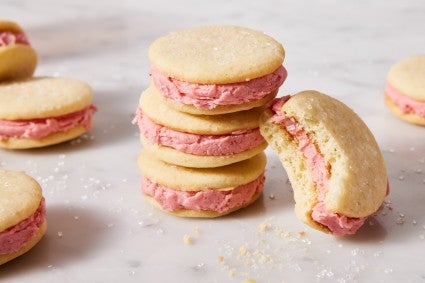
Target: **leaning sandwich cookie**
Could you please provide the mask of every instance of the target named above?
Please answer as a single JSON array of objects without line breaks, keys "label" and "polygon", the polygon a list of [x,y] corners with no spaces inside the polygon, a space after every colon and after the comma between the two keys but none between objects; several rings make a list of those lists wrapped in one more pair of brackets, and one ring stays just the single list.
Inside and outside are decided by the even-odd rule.
[{"label": "leaning sandwich cookie", "polygon": [[0,147],[12,149],[20,149],[41,147],[59,143],[78,137],[89,130],[92,124],[92,116],[98,110],[92,103],[93,94],[90,86],[83,82],[74,79],[50,77],[32,77],[34,78],[0,84],[0,137]]},{"label": "leaning sandwich cookie", "polygon": [[0,81],[11,80],[29,77],[33,74],[37,64],[37,55],[35,51],[31,46],[29,41],[22,28],[18,24],[11,21],[0,19]]},{"label": "leaning sandwich cookie", "polygon": [[140,138],[144,148],[163,161],[180,166],[202,168],[223,166],[253,157],[263,151],[267,145],[259,130],[259,117],[263,110],[259,108],[227,114],[217,115],[194,115],[177,111],[163,103],[161,98],[156,89],[151,86],[142,93],[134,122],[137,122],[141,133]]},{"label": "leaning sandwich cookie", "polygon": [[421,55],[408,58],[396,64],[389,70],[385,87],[385,94],[384,98],[386,104],[393,114],[406,121],[416,124],[425,126],[425,55]]},{"label": "leaning sandwich cookie", "polygon": [[0,169],[0,261],[0,265],[5,263],[27,252],[39,242],[45,233],[47,228],[45,203],[40,186],[33,178],[21,172]]},{"label": "leaning sandwich cookie", "polygon": [[341,102],[324,94],[314,91],[305,91],[294,95],[285,97],[275,100],[271,107],[265,111],[260,119],[260,126],[261,132],[270,145],[277,153],[287,173],[294,192],[296,214],[302,221],[319,230],[337,235],[354,234],[363,224],[368,216],[376,212],[382,204],[387,192],[388,183],[386,170],[382,154],[373,135],[359,116]]},{"label": "leaning sandwich cookie", "polygon": [[241,111],[264,105],[275,97],[287,74],[286,70],[282,65],[285,54],[282,45],[269,36],[263,33],[246,28],[234,26],[207,26],[170,33],[157,39],[149,47],[149,57],[151,65],[150,75],[155,86],[170,106],[180,111],[195,114],[213,115]]},{"label": "leaning sandwich cookie", "polygon": [[264,174],[266,158],[263,152],[249,159],[229,165],[215,168],[190,168],[168,164],[156,158],[149,151],[142,150],[138,160],[138,165],[143,174],[141,190],[146,199],[162,210],[174,215],[184,217],[197,217],[210,218],[222,216],[247,206],[254,202],[262,193],[265,179]]}]

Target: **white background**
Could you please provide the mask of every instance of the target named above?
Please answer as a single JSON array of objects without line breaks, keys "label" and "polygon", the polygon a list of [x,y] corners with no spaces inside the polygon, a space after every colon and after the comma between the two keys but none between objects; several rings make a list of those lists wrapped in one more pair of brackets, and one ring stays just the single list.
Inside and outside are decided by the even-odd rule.
[{"label": "white background", "polygon": [[[0,17],[15,20],[23,26],[41,59],[35,74],[70,77],[88,82],[94,89],[95,103],[99,108],[92,131],[78,140],[43,149],[18,151],[0,150],[0,167],[25,171],[36,178],[43,187],[47,204],[49,228],[46,236],[30,253],[0,267],[0,282],[238,282],[250,278],[265,282],[425,282],[424,256],[425,252],[425,128],[408,124],[392,116],[383,104],[383,89],[388,69],[396,62],[408,56],[425,53],[425,3],[421,1],[372,0],[348,1],[329,0],[317,1],[164,1],[33,1],[1,0]],[[278,96],[309,89],[315,89],[339,99],[355,110],[371,128],[383,152],[388,170],[391,192],[381,210],[365,224],[356,236],[337,238],[310,229],[295,218],[293,197],[285,172],[273,152],[268,148],[267,180],[263,197],[250,207],[226,217],[211,220],[181,219],[162,213],[144,202],[140,194],[140,173],[135,163],[140,149],[137,126],[130,124],[141,93],[149,84],[147,48],[154,39],[169,32],[208,24],[236,24],[263,31],[280,41],[286,49],[285,65],[289,75]],[[188,245],[183,240],[185,235],[193,237],[193,245]]]}]

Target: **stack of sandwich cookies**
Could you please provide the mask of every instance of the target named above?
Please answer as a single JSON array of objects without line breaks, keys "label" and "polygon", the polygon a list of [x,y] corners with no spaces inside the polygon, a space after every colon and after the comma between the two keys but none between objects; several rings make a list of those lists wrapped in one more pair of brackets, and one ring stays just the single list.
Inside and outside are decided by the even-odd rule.
[{"label": "stack of sandwich cookies", "polygon": [[380,150],[371,132],[360,118],[349,108],[339,101],[324,94],[314,91],[305,91],[300,93],[275,100],[271,107],[262,116],[260,122],[260,128],[263,135],[270,145],[278,154],[287,173],[294,192],[296,214],[302,221],[319,230],[337,235],[354,234],[363,224],[367,218],[378,210],[388,192],[388,181],[384,161]]},{"label": "stack of sandwich cookies", "polygon": [[32,78],[10,82],[0,84],[0,126],[0,147],[11,149],[21,149],[41,147],[66,141],[77,137],[86,132],[91,128],[92,122],[92,116],[96,109],[92,102],[93,94],[91,88],[85,83],[77,80],[64,78],[42,77],[32,77]]},{"label": "stack of sandwich cookies", "polygon": [[31,46],[29,41],[22,28],[16,23],[9,21],[0,19],[0,81],[11,80],[29,77],[33,74],[37,64],[37,55],[35,51]]},{"label": "stack of sandwich cookies", "polygon": [[143,175],[142,192],[145,198],[163,210],[179,216],[190,217],[218,217],[247,206],[253,202],[261,195],[264,185],[264,174],[266,158],[263,152],[267,145],[259,130],[259,117],[264,110],[264,106],[276,96],[279,88],[286,78],[287,72],[282,65],[285,53],[281,44],[265,34],[245,28],[232,26],[209,26],[172,33],[154,41],[149,49],[151,85],[142,93],[134,122],[138,122],[143,149],[138,162]]},{"label": "stack of sandwich cookies", "polygon": [[31,177],[21,172],[4,170],[0,170],[0,261],[0,265],[5,263],[27,252],[38,243],[45,233],[47,228],[45,202],[39,184]]},{"label": "stack of sandwich cookies", "polygon": [[384,98],[386,104],[393,114],[402,119],[409,122],[420,125],[425,125],[425,55],[421,55],[408,58],[396,64],[389,70],[385,87],[385,94]]}]

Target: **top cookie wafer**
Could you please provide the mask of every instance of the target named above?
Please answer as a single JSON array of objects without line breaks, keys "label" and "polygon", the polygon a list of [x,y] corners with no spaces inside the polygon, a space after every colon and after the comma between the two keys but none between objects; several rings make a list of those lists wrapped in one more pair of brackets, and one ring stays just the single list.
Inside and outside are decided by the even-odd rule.
[{"label": "top cookie wafer", "polygon": [[4,170],[0,168],[0,232],[1,232],[8,228],[17,224],[23,220],[31,216],[36,211],[40,204],[42,197],[42,192],[40,186],[34,179],[22,172]]},{"label": "top cookie wafer", "polygon": [[10,31],[14,33],[22,33],[24,32],[22,28],[16,23],[11,21],[5,20],[0,19],[0,32],[6,31]]},{"label": "top cookie wafer", "polygon": [[264,76],[271,73],[281,66],[284,60],[285,52],[281,44],[266,34],[246,28],[234,26],[208,26],[175,32],[159,38],[153,42],[149,48],[149,58],[152,64],[162,73],[174,78],[191,83],[210,84],[225,84],[245,81]]},{"label": "top cookie wafer", "polygon": [[28,79],[17,81],[10,83],[0,83],[0,119],[12,120],[27,119],[34,119],[60,116],[80,110],[90,105],[93,97],[92,89],[85,83],[77,80],[66,78],[44,77],[33,77]]},{"label": "top cookie wafer", "polygon": [[388,83],[399,91],[403,94],[414,99],[421,101],[425,101],[425,54],[420,56],[414,56],[401,61],[393,66],[389,71],[387,78]]}]

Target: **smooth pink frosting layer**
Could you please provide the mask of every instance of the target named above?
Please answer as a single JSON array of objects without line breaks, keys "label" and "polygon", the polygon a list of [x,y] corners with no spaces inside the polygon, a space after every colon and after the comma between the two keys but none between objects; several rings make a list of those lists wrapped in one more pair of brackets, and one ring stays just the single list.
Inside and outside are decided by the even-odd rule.
[{"label": "smooth pink frosting layer", "polygon": [[142,193],[154,198],[161,206],[165,210],[170,211],[174,211],[182,209],[201,211],[214,211],[220,213],[225,213],[246,204],[251,201],[254,196],[263,190],[265,179],[264,172],[258,178],[251,182],[237,187],[232,190],[226,191],[222,191],[210,189],[199,191],[182,191],[176,190],[166,187],[154,182],[144,176],[142,183]]},{"label": "smooth pink frosting layer", "polygon": [[287,76],[287,72],[283,65],[272,73],[259,78],[252,79],[245,82],[226,84],[200,84],[184,82],[167,76],[161,73],[153,66],[151,66],[150,74],[155,86],[162,95],[168,99],[181,103],[193,105],[200,109],[213,109],[220,105],[237,105],[261,99],[270,93],[277,90],[283,83]]},{"label": "smooth pink frosting layer", "polygon": [[0,47],[3,46],[11,45],[16,44],[21,44],[30,45],[29,41],[25,34],[23,33],[18,33],[16,34],[9,31],[4,31],[0,32]]},{"label": "smooth pink frosting layer", "polygon": [[236,154],[258,146],[265,142],[264,138],[262,137],[258,128],[250,130],[233,132],[227,135],[201,135],[182,132],[173,130],[164,126],[157,124],[143,114],[140,108],[137,111],[135,119],[137,121],[141,134],[153,143],[174,148],[174,149],[191,154],[205,156],[219,156]]},{"label": "smooth pink frosting layer", "polygon": [[392,101],[392,102],[398,106],[400,110],[403,114],[414,114],[425,118],[425,101],[419,101],[409,97],[405,95],[392,86],[387,82],[385,86],[385,91],[386,93]]},{"label": "smooth pink frosting layer", "polygon": [[44,198],[43,197],[38,208],[34,214],[28,218],[20,222],[16,225],[1,232],[0,233],[0,255],[10,254],[16,252],[23,247],[32,239],[39,229],[45,220],[46,211]]},{"label": "smooth pink frosting layer", "polygon": [[39,139],[53,133],[67,131],[77,126],[81,125],[90,130],[92,123],[92,116],[97,110],[97,106],[91,105],[79,111],[62,116],[43,119],[23,120],[4,120],[0,119],[0,139],[17,138]]},{"label": "smooth pink frosting layer", "polygon": [[326,194],[328,190],[330,177],[329,166],[315,144],[311,140],[307,131],[305,131],[293,117],[286,117],[284,113],[281,112],[282,105],[291,97],[287,96],[275,100],[272,106],[272,109],[276,114],[272,116],[271,121],[284,126],[287,132],[297,140],[298,144],[298,148],[303,154],[306,159],[307,166],[313,174],[313,178],[318,194],[318,202],[313,208],[312,216],[313,220],[326,226],[335,235],[354,234],[363,224],[367,217],[359,218],[352,218],[337,213],[331,212],[326,209],[325,202]]}]

